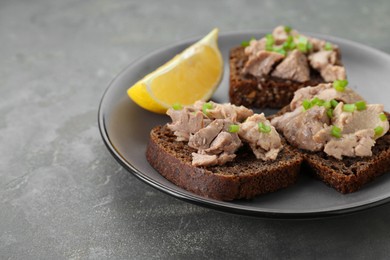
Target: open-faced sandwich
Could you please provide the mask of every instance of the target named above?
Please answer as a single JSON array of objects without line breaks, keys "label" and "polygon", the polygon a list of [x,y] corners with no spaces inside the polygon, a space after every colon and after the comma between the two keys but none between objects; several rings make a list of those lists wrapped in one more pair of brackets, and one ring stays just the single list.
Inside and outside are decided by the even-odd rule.
[{"label": "open-faced sandwich", "polygon": [[390,147],[389,116],[385,113],[383,104],[367,104],[360,95],[346,86],[348,81],[343,80],[311,87],[302,88],[296,92],[290,105],[281,110],[271,121],[272,125],[283,135],[290,145],[299,148],[304,156],[306,165],[318,178],[342,193],[354,192],[376,177],[390,171]]},{"label": "open-faced sandwich", "polygon": [[172,119],[172,123],[152,129],[146,155],[148,162],[164,177],[178,186],[202,196],[220,200],[230,200],[244,198],[248,199],[257,195],[275,191],[293,185],[297,179],[303,157],[292,147],[286,144],[263,114],[256,114],[251,110],[241,106],[200,101],[191,106],[174,105],[167,113]]},{"label": "open-faced sandwich", "polygon": [[346,72],[341,62],[341,55],[338,46],[332,43],[319,39],[301,34],[287,26],[277,26],[272,33],[258,40],[253,39],[246,43],[232,49],[230,53],[230,82],[229,97],[232,104],[261,108],[265,107],[276,108],[280,108],[287,105],[291,100],[295,91],[303,87],[316,85],[320,83],[346,79]]}]

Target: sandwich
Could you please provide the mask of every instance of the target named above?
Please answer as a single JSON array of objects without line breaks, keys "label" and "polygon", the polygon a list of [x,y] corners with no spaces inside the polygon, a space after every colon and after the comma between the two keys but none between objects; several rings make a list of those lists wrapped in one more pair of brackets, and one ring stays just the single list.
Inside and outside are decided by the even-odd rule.
[{"label": "sandwich", "polygon": [[358,94],[347,86],[347,81],[336,81],[332,83],[323,83],[316,86],[303,88],[296,92],[291,103],[271,119],[272,124],[292,147],[298,148],[304,159],[304,167],[325,183],[342,193],[349,193],[357,191],[365,184],[379,176],[390,171],[390,146],[389,115],[384,110],[383,104],[369,104]]},{"label": "sandwich", "polygon": [[301,34],[297,31],[287,26],[278,26],[269,34],[258,40],[252,39],[247,42],[243,42],[242,45],[231,49],[229,58],[230,76],[229,97],[232,104],[256,108],[280,108],[289,104],[293,97],[295,91],[303,87],[316,85],[320,83],[330,82],[346,79],[346,72],[341,60],[341,54],[339,48],[336,44],[323,40]]},{"label": "sandwich", "polygon": [[147,160],[161,175],[176,185],[198,195],[218,200],[250,199],[258,195],[276,191],[293,185],[297,180],[301,165],[304,157],[285,142],[263,114],[257,114],[247,108],[230,104],[219,104],[212,102],[197,101],[194,105],[188,106],[175,105],[166,113],[172,118],[172,122],[163,126],[158,126],[152,129],[146,153]]}]

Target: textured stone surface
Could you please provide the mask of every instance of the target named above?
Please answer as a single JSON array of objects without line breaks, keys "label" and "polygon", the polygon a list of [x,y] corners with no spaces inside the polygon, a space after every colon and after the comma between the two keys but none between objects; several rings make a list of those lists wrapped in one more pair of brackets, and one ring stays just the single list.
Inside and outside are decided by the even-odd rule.
[{"label": "textured stone surface", "polygon": [[206,258],[220,259],[225,257],[255,259],[260,257],[309,259],[318,258],[356,258],[379,259],[390,255],[390,204],[359,213],[330,219],[297,221],[265,220],[221,213],[177,200],[156,190],[141,182],[119,166],[106,149],[100,137],[97,125],[97,110],[100,99],[110,80],[135,58],[157,48],[184,39],[204,34],[214,27],[219,27],[222,32],[271,28],[279,24],[290,24],[302,31],[330,34],[363,43],[390,53],[390,4],[389,0],[375,1],[274,1],[188,1],[172,0],[168,1],[52,0],[0,0],[0,255],[0,259],[101,259]]}]

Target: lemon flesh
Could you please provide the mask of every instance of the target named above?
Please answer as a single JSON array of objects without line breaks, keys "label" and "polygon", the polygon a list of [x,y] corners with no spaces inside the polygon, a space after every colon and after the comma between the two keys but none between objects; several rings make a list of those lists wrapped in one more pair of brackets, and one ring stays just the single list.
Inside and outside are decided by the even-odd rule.
[{"label": "lemon flesh", "polygon": [[209,34],[199,41],[192,45],[163,65],[143,78],[134,85],[128,89],[127,93],[132,100],[140,106],[150,111],[158,113],[165,113],[167,109],[177,102],[183,105],[189,105],[198,100],[208,100],[212,95],[218,86],[223,74],[223,60],[217,44],[218,34],[218,29],[214,29]]}]

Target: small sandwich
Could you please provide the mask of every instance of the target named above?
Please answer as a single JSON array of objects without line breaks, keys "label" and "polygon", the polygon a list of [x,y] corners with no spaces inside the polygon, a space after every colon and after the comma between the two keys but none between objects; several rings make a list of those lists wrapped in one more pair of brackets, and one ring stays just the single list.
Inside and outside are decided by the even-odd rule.
[{"label": "small sandwich", "polygon": [[330,186],[342,193],[348,193],[357,191],[365,184],[377,177],[390,171],[390,146],[389,115],[385,113],[383,104],[367,104],[361,96],[347,86],[348,82],[344,80],[337,80],[333,83],[325,83],[312,87],[303,88],[297,91],[289,106],[285,107],[280,113],[271,119],[271,123],[284,137],[290,145],[299,148],[305,159],[305,164],[317,177]]},{"label": "small sandwich", "polygon": [[303,159],[303,156],[285,142],[263,114],[257,114],[247,108],[230,104],[220,104],[209,102],[197,101],[194,105],[188,106],[175,105],[166,112],[172,118],[172,122],[163,126],[156,126],[151,132],[146,154],[147,161],[164,177],[179,187],[205,197],[219,200],[250,199],[257,195],[271,192],[288,187],[296,182]]},{"label": "small sandwich", "polygon": [[337,45],[317,38],[306,36],[286,26],[277,26],[272,33],[258,40],[254,39],[244,43],[240,46],[233,48],[230,52],[230,82],[229,95],[231,104],[242,105],[248,107],[261,108],[265,107],[274,108],[280,108],[289,104],[293,97],[295,91],[303,87],[316,85],[320,83],[330,82],[346,79],[346,71],[342,64],[340,51]]}]

